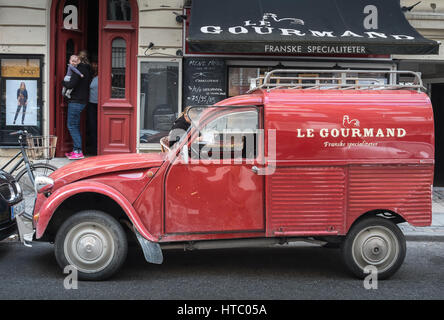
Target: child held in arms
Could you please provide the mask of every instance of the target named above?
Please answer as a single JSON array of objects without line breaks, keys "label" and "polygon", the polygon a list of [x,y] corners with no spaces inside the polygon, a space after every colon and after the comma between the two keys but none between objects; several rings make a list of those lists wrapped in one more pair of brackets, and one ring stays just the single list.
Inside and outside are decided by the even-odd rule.
[{"label": "child held in arms", "polygon": [[[65,74],[64,81],[69,82],[73,73],[74,72],[80,76],[82,79],[84,76],[77,68],[80,62],[80,58],[76,55],[71,55],[68,66],[66,76]],[[68,98],[71,98],[71,93],[73,89],[68,89],[64,86],[62,90],[62,95]]]}]

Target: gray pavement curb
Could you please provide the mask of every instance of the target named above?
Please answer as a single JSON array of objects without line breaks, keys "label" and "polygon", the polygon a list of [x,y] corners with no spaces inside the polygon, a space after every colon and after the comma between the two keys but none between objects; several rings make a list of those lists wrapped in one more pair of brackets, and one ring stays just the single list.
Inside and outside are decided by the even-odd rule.
[{"label": "gray pavement curb", "polygon": [[428,234],[416,233],[412,233],[408,232],[410,233],[404,233],[406,240],[407,241],[426,242],[444,242],[444,233],[442,234],[433,234],[435,235]]},{"label": "gray pavement curb", "polygon": [[[398,226],[404,234],[407,241],[415,241],[438,242],[444,242],[444,226],[440,222],[436,221],[431,226],[425,227],[416,227],[412,226],[407,223],[403,223]],[[434,214],[434,219],[437,214]]]}]

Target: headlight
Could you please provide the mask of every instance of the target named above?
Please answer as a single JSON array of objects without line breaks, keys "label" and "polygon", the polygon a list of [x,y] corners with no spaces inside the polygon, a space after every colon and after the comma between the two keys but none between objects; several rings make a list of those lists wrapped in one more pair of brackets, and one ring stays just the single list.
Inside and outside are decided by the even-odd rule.
[{"label": "headlight", "polygon": [[54,185],[54,180],[49,177],[45,176],[38,176],[35,178],[34,185],[37,192],[38,193],[43,193],[50,192],[52,188]]},{"label": "headlight", "polygon": [[9,205],[14,205],[22,200],[22,191],[20,186],[17,182],[12,175],[4,171],[0,170],[0,197]]}]

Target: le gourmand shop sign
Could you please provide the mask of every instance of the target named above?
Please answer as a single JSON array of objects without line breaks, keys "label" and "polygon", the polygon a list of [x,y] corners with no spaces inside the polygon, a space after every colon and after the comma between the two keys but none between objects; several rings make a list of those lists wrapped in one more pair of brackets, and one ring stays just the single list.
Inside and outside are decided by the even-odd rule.
[{"label": "le gourmand shop sign", "polygon": [[291,55],[296,54],[337,55],[402,54],[438,54],[439,44],[435,41],[424,38],[409,24],[402,11],[398,0],[299,0],[295,1],[283,0],[264,1],[260,0],[193,0],[187,39],[190,52],[215,53],[243,53]]}]

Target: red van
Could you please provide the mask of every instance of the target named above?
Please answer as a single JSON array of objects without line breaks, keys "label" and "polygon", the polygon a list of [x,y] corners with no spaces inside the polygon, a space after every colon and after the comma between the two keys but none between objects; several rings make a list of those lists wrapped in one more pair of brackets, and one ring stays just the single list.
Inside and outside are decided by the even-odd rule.
[{"label": "red van", "polygon": [[316,76],[300,77],[302,70],[277,70],[258,80],[261,84],[248,94],[227,99],[214,106],[190,108],[187,114],[193,124],[172,148],[162,153],[109,155],[90,158],[72,163],[56,171],[48,178],[38,178],[35,185],[39,192],[34,209],[35,240],[55,242],[55,255],[60,266],[72,265],[78,268],[80,279],[95,280],[108,278],[121,267],[126,257],[128,237],[135,234],[149,263],[163,263],[162,250],[174,248],[195,249],[261,246],[304,240],[340,247],[345,264],[356,277],[366,277],[366,266],[376,266],[380,279],[391,277],[399,268],[406,255],[406,241],[397,224],[407,222],[414,226],[427,226],[431,224],[431,199],[434,168],[434,128],[432,107],[429,97],[421,91],[422,83],[417,74],[390,71],[387,79],[394,79],[413,74],[417,81],[402,84],[388,84],[389,80],[376,79],[367,71],[303,71]]}]

